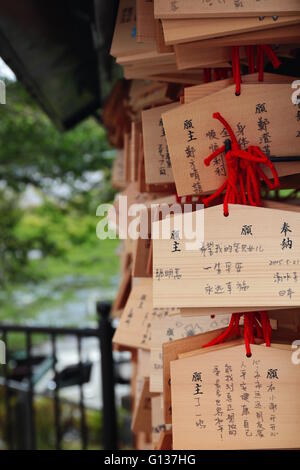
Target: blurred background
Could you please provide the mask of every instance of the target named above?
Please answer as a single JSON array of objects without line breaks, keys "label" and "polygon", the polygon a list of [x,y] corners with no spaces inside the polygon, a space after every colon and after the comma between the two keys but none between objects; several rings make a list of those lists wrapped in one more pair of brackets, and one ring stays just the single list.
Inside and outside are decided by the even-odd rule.
[{"label": "blurred background", "polygon": [[[100,203],[113,201],[114,193],[109,183],[114,152],[109,146],[100,118],[101,105],[120,73],[108,55],[118,3],[96,0],[70,1],[0,0],[0,78],[6,84],[6,103],[0,106],[0,333],[6,346],[6,364],[1,367],[0,398],[0,448],[37,448],[41,449],[70,448],[101,448],[103,444],[101,357],[98,334],[100,308],[96,309],[97,302],[114,298],[118,284],[119,261],[117,240],[100,241],[96,236],[96,208]],[[121,399],[129,392],[125,378],[116,388],[119,425],[126,428],[127,413],[121,410]],[[115,353],[122,366],[129,373],[123,353]],[[123,446],[131,445],[125,428]],[[63,328],[69,328],[68,336],[64,334]]]},{"label": "blurred background", "polygon": [[95,231],[97,205],[114,200],[109,181],[113,151],[109,149],[104,130],[94,118],[88,118],[68,132],[62,133],[58,130],[28,93],[21,82],[17,80],[12,71],[1,60],[0,77],[6,81],[6,105],[1,106],[0,137],[1,141],[0,160],[0,247],[1,319],[19,322],[34,321],[38,323],[80,325],[95,321],[95,300],[106,298],[113,299],[118,279],[118,258],[115,254],[118,242],[114,240],[98,241]]}]

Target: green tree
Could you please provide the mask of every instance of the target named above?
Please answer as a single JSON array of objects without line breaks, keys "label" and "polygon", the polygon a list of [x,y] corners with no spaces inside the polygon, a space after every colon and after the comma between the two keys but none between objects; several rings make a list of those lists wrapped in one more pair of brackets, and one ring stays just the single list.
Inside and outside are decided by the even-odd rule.
[{"label": "green tree", "polygon": [[[38,106],[19,82],[8,82],[7,87],[7,104],[0,106],[0,278],[0,284],[17,281],[30,278],[29,255],[32,250],[38,250],[44,258],[49,256],[67,260],[75,245],[82,243],[83,249],[89,239],[92,244],[97,242],[95,231],[97,220],[95,215],[97,204],[113,199],[113,191],[109,185],[113,153],[108,144],[104,130],[94,118],[87,119],[72,130],[65,133],[58,131],[42,110]],[[38,209],[21,209],[20,203],[24,191],[29,184],[36,188],[44,202]],[[67,184],[68,191],[66,195],[53,197],[52,187]],[[91,173],[101,171],[100,176],[96,179],[91,179]],[[72,219],[78,221],[75,227],[70,226]]]},{"label": "green tree", "polygon": [[0,107],[0,180],[16,191],[22,191],[28,183],[43,189],[51,186],[53,180],[67,182],[76,193],[76,187],[80,187],[79,182],[85,183],[87,179],[86,172],[110,169],[112,160],[104,129],[93,118],[87,119],[72,130],[65,133],[59,132],[48,118],[27,93],[19,82],[8,82],[7,87],[7,104]]},{"label": "green tree", "polygon": [[14,231],[22,215],[21,210],[16,207],[16,201],[14,195],[11,193],[0,191],[0,285],[4,284],[12,278],[17,279],[20,271],[20,266],[24,266],[27,260],[27,252],[28,248],[27,243],[20,243],[17,236],[15,235]]}]

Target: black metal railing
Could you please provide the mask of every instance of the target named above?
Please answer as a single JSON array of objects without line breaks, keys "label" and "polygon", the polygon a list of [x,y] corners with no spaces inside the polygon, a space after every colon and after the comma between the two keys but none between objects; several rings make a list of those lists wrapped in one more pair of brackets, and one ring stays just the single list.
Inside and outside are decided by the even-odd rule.
[{"label": "black metal railing", "polygon": [[[84,391],[84,366],[82,354],[82,342],[84,338],[97,338],[99,342],[103,406],[101,411],[102,417],[102,427],[104,431],[99,439],[99,446],[107,450],[117,449],[117,422],[115,398],[115,384],[114,365],[112,349],[112,338],[114,330],[110,318],[110,303],[98,302],[97,311],[99,315],[99,321],[98,328],[67,328],[0,324],[0,332],[2,340],[6,346],[6,358],[0,378],[0,387],[3,391],[5,418],[1,425],[5,427],[5,434],[8,449],[37,449],[37,435],[35,409],[35,398],[40,395],[35,389],[34,376],[33,371],[36,358],[34,353],[33,342],[34,335],[46,335],[50,342],[51,348],[49,369],[52,369],[54,386],[50,398],[53,402],[53,411],[55,431],[55,448],[58,450],[62,448],[62,425],[61,406],[64,400],[60,395],[61,378],[57,369],[57,338],[65,336],[76,338],[78,359],[77,370],[79,377],[78,383],[79,389],[79,421],[81,448],[86,450],[88,446],[88,435]],[[25,335],[25,348],[26,352],[25,365],[22,370],[25,378],[21,380],[12,376],[9,366],[11,352],[9,348],[9,336],[16,333]],[[11,397],[18,393],[22,398],[22,406],[18,416],[23,418],[16,424],[21,428],[17,431],[22,434],[22,439],[17,438],[13,428],[15,423]],[[20,424],[25,422],[25,428]]]}]

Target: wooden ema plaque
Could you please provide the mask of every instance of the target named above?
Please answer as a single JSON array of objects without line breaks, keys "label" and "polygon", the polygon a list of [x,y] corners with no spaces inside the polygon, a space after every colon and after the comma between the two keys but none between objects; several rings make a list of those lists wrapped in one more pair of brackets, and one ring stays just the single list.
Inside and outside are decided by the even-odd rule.
[{"label": "wooden ema plaque", "polygon": [[167,45],[190,43],[200,40],[228,36],[255,31],[273,29],[295,24],[300,23],[300,16],[285,16],[278,18],[279,17],[231,18],[194,19],[180,20],[162,20],[165,41]]},{"label": "wooden ema plaque", "polygon": [[156,18],[195,18],[216,17],[259,16],[264,15],[269,16],[273,16],[275,11],[277,15],[300,14],[300,5],[298,0],[249,0],[245,1],[225,0],[221,1],[217,0],[206,1],[200,0],[154,0],[154,13]]},{"label": "wooden ema plaque", "polygon": [[[234,131],[241,148],[246,148],[250,145],[259,146],[267,155],[276,156],[300,156],[300,126],[299,107],[293,104],[291,98],[291,84],[244,84],[240,96],[235,96],[235,87],[231,86],[204,98],[170,111],[162,115],[178,196],[207,193],[217,189],[225,182],[227,175],[226,163],[221,155],[217,158],[207,167],[204,163],[204,159],[221,146],[228,137],[227,132],[219,121],[213,118],[214,112],[220,112],[227,121]],[[300,162],[294,163],[281,163],[276,166],[279,176],[283,176],[299,172]],[[281,125],[283,114],[285,119],[285,126]],[[286,173],[284,165],[289,165]]]},{"label": "wooden ema plaque", "polygon": [[163,344],[172,342],[184,338],[190,338],[193,336],[210,331],[216,330],[222,327],[227,327],[230,320],[230,315],[223,314],[217,317],[205,316],[182,317],[181,315],[175,315],[163,318],[164,319],[155,319],[152,323],[150,373],[150,392],[163,393]]},{"label": "wooden ema plaque", "polygon": [[127,302],[121,317],[120,321],[113,338],[114,344],[131,348],[140,348],[150,350],[151,344],[151,327],[152,323],[155,318],[162,319],[170,315],[178,313],[178,309],[159,309],[153,308],[152,295],[152,279],[145,278],[141,278],[138,282],[133,285]]},{"label": "wooden ema plaque", "polygon": [[148,110],[142,112],[143,140],[144,149],[145,171],[145,179],[147,184],[173,183],[174,181],[168,147],[163,126],[162,113],[166,112],[178,106],[178,102],[160,107],[158,107]]},{"label": "wooden ema plaque", "polygon": [[[196,351],[198,351],[206,344],[217,337],[227,329],[223,328],[224,329],[215,330],[190,337],[188,337],[169,343],[163,343],[163,387],[164,407],[165,423],[172,423],[171,387],[171,362],[177,359],[183,354],[192,354]],[[214,349],[222,347],[225,348],[227,343],[220,346],[214,346]],[[238,339],[238,344],[242,343],[242,340]]]},{"label": "wooden ema plaque", "polygon": [[137,38],[137,42],[148,43],[156,43],[156,32],[154,14],[154,4],[153,0],[136,0],[137,26],[136,34]]},{"label": "wooden ema plaque", "polygon": [[268,44],[269,45],[298,43],[300,37],[299,24],[294,24],[296,25],[285,26],[278,28],[264,29],[264,30],[235,34],[227,36],[209,39],[204,39],[190,43],[183,43],[168,47],[174,47],[176,59],[181,57],[185,52],[191,55],[193,50],[194,57],[198,51],[204,48],[212,49],[213,48],[229,46],[236,46],[240,47],[242,46]]},{"label": "wooden ema plaque", "polygon": [[170,429],[170,425],[166,425],[164,421],[163,406],[163,402],[162,395],[158,395],[151,398],[151,411],[152,433],[152,443],[155,447],[159,442],[161,433],[166,431]]},{"label": "wooden ema plaque", "polygon": [[151,395],[149,391],[149,378],[145,377],[147,378],[142,379],[141,386],[140,394],[138,397],[136,407],[134,411],[132,420],[132,424],[131,428],[134,433],[141,432],[151,433]]},{"label": "wooden ema plaque", "polygon": [[[184,237],[184,228],[177,230],[176,241],[172,232],[169,240],[153,240],[153,294],[154,306],[167,307],[258,307],[295,307],[300,305],[300,290],[299,286],[300,266],[300,213],[238,205],[229,205],[229,217],[223,217],[223,205],[204,209],[204,241],[194,243],[192,248]],[[173,217],[174,226],[179,227],[178,221],[182,215],[178,214]],[[153,224],[160,230],[164,220]],[[198,216],[197,211],[192,213],[194,223]]]},{"label": "wooden ema plaque", "polygon": [[[226,88],[234,83],[233,78],[229,78],[217,81],[184,88],[184,103],[187,104],[222,90]],[[296,80],[296,78],[278,74],[264,73],[264,84],[291,84],[291,81]],[[243,84],[248,83],[259,83],[258,77],[258,73],[243,75]],[[300,29],[299,32],[300,35]]]},{"label": "wooden ema plaque", "polygon": [[252,357],[246,358],[244,344],[217,351],[203,350],[201,354],[177,360],[171,363],[173,449],[225,450],[230,449],[287,449],[300,447],[300,424],[299,420],[300,406],[299,388],[300,384],[299,367],[291,362],[291,349],[283,346],[267,348],[263,345],[251,345]]},{"label": "wooden ema plaque", "polygon": [[115,57],[120,57],[137,54],[150,51],[153,49],[153,45],[148,43],[145,44],[141,43],[137,43],[135,35],[136,33],[136,0],[122,0],[119,6],[117,18],[110,54]]}]

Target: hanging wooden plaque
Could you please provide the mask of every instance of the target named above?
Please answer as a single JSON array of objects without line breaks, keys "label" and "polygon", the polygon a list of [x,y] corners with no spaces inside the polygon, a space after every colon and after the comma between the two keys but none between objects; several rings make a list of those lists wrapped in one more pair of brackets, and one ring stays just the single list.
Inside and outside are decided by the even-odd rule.
[{"label": "hanging wooden plaque", "polygon": [[178,103],[173,103],[168,105],[154,108],[142,112],[143,141],[144,147],[145,173],[146,183],[150,184],[173,183],[174,181],[166,138],[161,114],[177,107],[178,107]]},{"label": "hanging wooden plaque", "polygon": [[136,42],[136,0],[122,0],[119,5],[118,13],[116,23],[110,54],[115,57],[128,56],[126,55],[137,54],[148,51],[153,50],[153,44],[144,44]]},{"label": "hanging wooden plaque", "polygon": [[152,293],[152,279],[148,278],[140,278],[133,286],[119,323],[113,338],[113,343],[130,348],[140,348],[150,350],[151,346],[151,326],[154,319],[157,318],[161,319],[171,315],[178,314],[178,309],[160,309],[153,308]]},{"label": "hanging wooden plaque", "polygon": [[[217,92],[221,90],[226,88],[234,83],[233,78],[229,78],[220,80],[198,85],[190,87],[186,87],[184,90],[184,104],[188,104],[194,101],[204,98],[204,97]],[[277,74],[266,73],[264,75],[264,84],[291,84],[292,81],[297,79],[293,77]],[[259,83],[258,72],[253,74],[249,74],[243,75],[243,83]]]},{"label": "hanging wooden plaque", "polygon": [[[167,307],[258,307],[293,307],[300,306],[300,258],[299,254],[300,238],[300,213],[238,205],[230,205],[229,217],[223,217],[223,205],[204,209],[204,239],[191,245],[189,240],[185,239],[185,227],[179,229],[175,246],[172,233],[170,239],[153,240],[153,294],[154,306]],[[180,214],[176,214],[173,219],[175,225],[179,227],[179,221],[185,220]],[[164,221],[154,222],[153,227],[157,224],[156,233],[160,233],[161,227]],[[198,220],[201,210],[192,213],[192,220]]]},{"label": "hanging wooden plaque", "polygon": [[190,337],[188,337],[163,344],[163,386],[164,406],[165,422],[170,424],[172,421],[171,390],[171,375],[170,366],[171,362],[177,359],[180,354],[192,351],[197,350],[225,331],[225,327],[224,329],[215,330]]},{"label": "hanging wooden plaque", "polygon": [[[300,156],[300,126],[299,107],[292,102],[292,87],[287,84],[244,84],[240,96],[235,96],[234,86],[230,86],[218,92],[163,114],[162,117],[172,164],[172,168],[177,190],[179,196],[205,193],[216,190],[226,180],[227,174],[226,165],[221,154],[208,168],[204,163],[204,159],[223,144],[228,135],[220,122],[213,118],[213,113],[218,112],[229,122],[242,148],[246,148],[250,145],[258,145],[267,155],[278,156]],[[291,174],[298,173],[299,162],[288,164]],[[286,163],[275,165],[279,175],[286,176],[281,174],[281,166]],[[285,126],[281,126],[283,114],[285,118]]]},{"label": "hanging wooden plaque", "polygon": [[166,425],[164,421],[163,404],[163,400],[162,395],[158,395],[151,398],[151,407],[152,429],[152,444],[154,448],[159,442],[161,432],[165,431],[170,429],[170,425]]},{"label": "hanging wooden plaque", "polygon": [[277,28],[300,23],[300,16],[294,16],[272,17],[238,18],[187,19],[175,20],[162,20],[165,41],[167,45],[171,45],[189,43],[206,39],[229,36],[250,32]]},{"label": "hanging wooden plaque", "polygon": [[226,314],[213,318],[210,316],[202,316],[189,318],[185,318],[180,315],[176,315],[165,318],[161,320],[154,320],[152,323],[151,347],[150,374],[150,392],[163,393],[163,343],[169,343],[175,340],[193,336],[228,326],[230,319],[230,315]]},{"label": "hanging wooden plaque", "polygon": [[193,18],[216,17],[258,16],[265,15],[265,16],[299,14],[300,12],[300,6],[298,0],[260,0],[259,2],[256,0],[239,1],[231,0],[225,0],[221,1],[217,0],[206,1],[200,0],[154,0],[154,12],[156,18]]},{"label": "hanging wooden plaque", "polygon": [[137,28],[136,30],[137,42],[148,43],[154,44],[156,40],[156,34],[154,14],[154,4],[153,0],[136,0],[136,9],[137,15],[136,26]]},{"label": "hanging wooden plaque", "polygon": [[178,360],[171,363],[173,442],[174,449],[223,449],[284,449],[300,447],[300,425],[299,421],[300,405],[299,389],[300,377],[297,367],[291,360],[291,351],[284,346],[268,348],[262,345],[251,345],[252,357],[248,359],[245,355],[244,344],[219,351],[211,351],[207,348],[206,353]]},{"label": "hanging wooden plaque", "polygon": [[[242,46],[268,44],[270,45],[283,44],[290,44],[299,42],[300,35],[299,24],[286,26],[282,27],[250,32],[215,38],[198,41],[194,41],[193,44],[194,53],[196,54],[198,50],[205,48],[213,48],[229,46]],[[190,47],[188,43],[184,44],[178,44],[173,46],[176,50],[176,55],[180,57],[186,52],[185,46]]]}]

